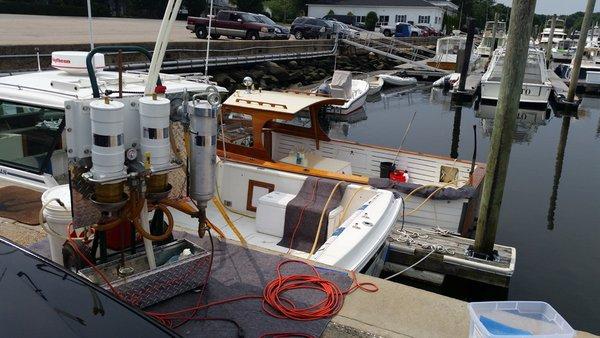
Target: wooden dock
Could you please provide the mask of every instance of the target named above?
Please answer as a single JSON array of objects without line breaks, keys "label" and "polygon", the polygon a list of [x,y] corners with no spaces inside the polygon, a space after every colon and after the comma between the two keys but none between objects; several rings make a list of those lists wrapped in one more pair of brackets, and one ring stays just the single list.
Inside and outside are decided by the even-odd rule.
[{"label": "wooden dock", "polygon": [[568,102],[567,99],[569,88],[564,79],[560,78],[553,70],[549,69],[548,72],[548,78],[552,84],[551,98],[553,107],[558,111],[562,113],[576,113],[580,103],[582,99],[576,96],[573,102]]},{"label": "wooden dock", "polygon": [[413,270],[432,272],[441,275],[452,275],[496,286],[507,288],[515,268],[516,254],[516,249],[511,247],[499,245],[493,246],[497,253],[495,261],[489,261],[469,256],[470,249],[474,243],[474,240],[456,235],[437,229],[408,224],[402,225],[398,222],[388,239],[389,247],[386,260],[385,270],[394,273],[402,270],[427,256],[424,260],[415,266]]}]

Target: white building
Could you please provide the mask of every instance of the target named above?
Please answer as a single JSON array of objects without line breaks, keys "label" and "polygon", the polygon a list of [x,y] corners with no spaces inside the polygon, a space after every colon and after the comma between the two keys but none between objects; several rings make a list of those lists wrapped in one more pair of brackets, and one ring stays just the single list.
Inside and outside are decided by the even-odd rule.
[{"label": "white building", "polygon": [[442,20],[445,12],[455,13],[458,7],[448,0],[339,0],[309,0],[307,5],[308,7],[308,16],[320,18],[326,15],[331,11],[339,15],[347,15],[349,12],[356,16],[358,22],[364,22],[367,13],[374,11],[379,17],[379,22],[383,25],[394,24],[400,22],[411,22],[415,24],[422,24],[430,26],[437,30],[441,30],[442,26]]}]

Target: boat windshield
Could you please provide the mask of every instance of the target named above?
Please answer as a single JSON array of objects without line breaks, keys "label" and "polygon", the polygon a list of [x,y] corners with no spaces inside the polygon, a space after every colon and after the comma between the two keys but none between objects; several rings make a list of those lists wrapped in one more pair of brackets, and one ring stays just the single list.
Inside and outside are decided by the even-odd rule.
[{"label": "boat windshield", "polygon": [[61,148],[61,136],[64,125],[64,111],[55,109],[38,107],[5,101],[0,101],[0,164],[23,169],[32,172],[40,173],[44,172],[51,173],[50,159],[54,150]]},{"label": "boat windshield", "polygon": [[449,38],[443,38],[438,40],[437,49],[436,51],[438,55],[442,55],[451,54],[457,55],[459,51],[465,49],[466,39],[458,37],[451,37]]}]

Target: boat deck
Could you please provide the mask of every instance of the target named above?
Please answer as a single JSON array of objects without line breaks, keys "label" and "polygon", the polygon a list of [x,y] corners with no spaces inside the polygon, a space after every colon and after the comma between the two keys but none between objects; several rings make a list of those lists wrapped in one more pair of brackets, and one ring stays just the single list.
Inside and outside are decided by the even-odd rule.
[{"label": "boat deck", "polygon": [[445,232],[409,224],[402,225],[397,223],[392,233],[388,238],[389,248],[386,264],[386,269],[395,272],[413,264],[427,255],[431,253],[432,248],[437,248],[437,252],[432,254],[417,266],[416,270],[423,270],[444,275],[452,275],[502,287],[508,287],[511,278],[513,273],[516,259],[516,252],[515,248],[499,245],[494,246],[498,253],[496,261],[488,261],[471,257],[467,253],[468,249],[474,244],[474,240],[449,234]]}]

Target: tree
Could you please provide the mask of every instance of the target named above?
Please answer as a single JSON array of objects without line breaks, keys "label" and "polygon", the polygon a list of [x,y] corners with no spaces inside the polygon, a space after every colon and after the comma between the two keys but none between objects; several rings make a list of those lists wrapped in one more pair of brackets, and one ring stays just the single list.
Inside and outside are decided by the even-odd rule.
[{"label": "tree", "polygon": [[328,15],[335,15],[335,13],[331,8],[327,14]]},{"label": "tree", "polygon": [[373,31],[375,27],[378,20],[378,16],[376,12],[371,11],[367,13],[365,20],[365,28],[368,30]]},{"label": "tree", "polygon": [[262,13],[264,8],[262,0],[237,0],[236,3],[238,10],[247,12],[256,13]]},{"label": "tree", "polygon": [[354,16],[354,14],[350,11],[346,14],[349,16]]}]

